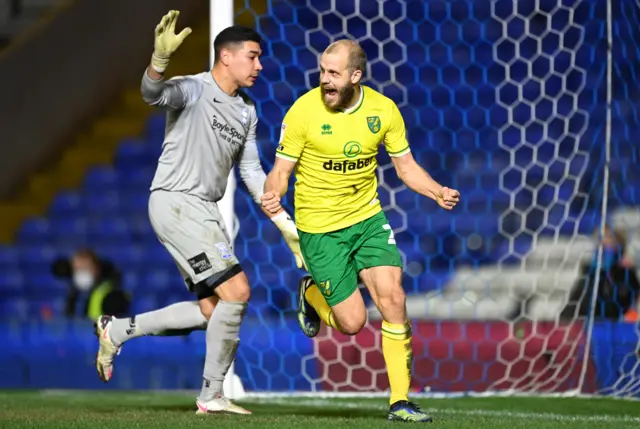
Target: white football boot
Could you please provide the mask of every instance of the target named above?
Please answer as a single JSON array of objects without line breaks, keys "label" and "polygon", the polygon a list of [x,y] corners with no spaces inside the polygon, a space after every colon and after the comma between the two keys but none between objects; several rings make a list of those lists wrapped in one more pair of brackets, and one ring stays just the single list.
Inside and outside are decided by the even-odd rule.
[{"label": "white football boot", "polygon": [[221,395],[209,401],[202,401],[198,398],[196,402],[197,408],[196,414],[213,414],[217,413],[234,414],[239,414],[248,415],[253,413],[235,404],[225,397]]},{"label": "white football boot", "polygon": [[113,363],[116,355],[120,353],[121,347],[115,346],[110,338],[109,333],[112,323],[113,317],[111,316],[101,315],[95,324],[95,334],[98,338],[99,342],[99,349],[96,358],[96,369],[101,380],[107,382],[111,379],[113,372]]}]

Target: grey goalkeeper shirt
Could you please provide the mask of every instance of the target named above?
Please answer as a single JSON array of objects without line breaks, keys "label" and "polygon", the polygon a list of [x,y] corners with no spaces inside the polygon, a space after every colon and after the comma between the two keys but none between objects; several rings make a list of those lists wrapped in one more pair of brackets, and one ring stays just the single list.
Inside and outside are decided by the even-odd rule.
[{"label": "grey goalkeeper shirt", "polygon": [[256,141],[257,114],[253,101],[241,91],[234,97],[228,95],[219,88],[210,72],[155,81],[150,78],[145,70],[141,86],[142,98],[150,105],[167,109],[165,136],[156,172],[150,189],[182,192],[207,201],[217,202],[224,196],[230,170],[237,162],[241,177],[255,201],[260,202],[266,176],[260,162]]}]

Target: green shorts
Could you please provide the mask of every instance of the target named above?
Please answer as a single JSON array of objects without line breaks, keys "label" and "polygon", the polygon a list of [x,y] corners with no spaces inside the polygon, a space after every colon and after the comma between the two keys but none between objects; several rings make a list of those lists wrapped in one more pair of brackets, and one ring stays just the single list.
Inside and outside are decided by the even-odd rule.
[{"label": "green shorts", "polygon": [[379,266],[391,266],[402,267],[402,260],[396,245],[393,233],[386,216],[382,211],[370,218],[346,228],[336,231],[325,233],[307,233],[299,231],[301,250],[311,276],[320,289],[329,305],[333,306],[347,299],[358,287],[358,274],[362,269]]}]

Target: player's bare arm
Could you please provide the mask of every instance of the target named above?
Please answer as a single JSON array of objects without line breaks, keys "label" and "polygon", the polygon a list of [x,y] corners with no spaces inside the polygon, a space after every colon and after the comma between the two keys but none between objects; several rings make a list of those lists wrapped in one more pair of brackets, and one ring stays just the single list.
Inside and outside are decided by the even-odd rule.
[{"label": "player's bare arm", "polygon": [[[266,216],[271,219],[283,213],[284,211],[280,204],[280,197],[273,203],[274,195],[264,193],[266,178],[262,165],[259,158],[257,146],[254,138],[251,138],[246,142],[238,164],[240,176],[252,197],[258,204],[261,204],[261,209]],[[266,200],[272,202],[266,206],[262,203]]]},{"label": "player's bare arm", "polygon": [[418,193],[433,199],[444,209],[450,210],[458,203],[460,196],[459,191],[441,186],[438,182],[433,179],[428,172],[419,166],[410,152],[401,156],[391,158],[398,176],[409,188]]},{"label": "player's bare arm", "polygon": [[287,244],[294,255],[297,267],[306,269],[306,265],[300,249],[299,238],[296,226],[291,217],[281,206],[281,198],[286,193],[288,185],[288,181],[294,166],[295,162],[282,159],[277,157],[273,168],[267,177],[264,183],[264,194],[260,197],[262,209],[281,232]]},{"label": "player's bare arm", "polygon": [[261,199],[262,201],[262,207],[274,213],[277,211],[280,206],[280,199],[287,193],[289,179],[294,167],[296,163],[295,161],[286,160],[277,156],[274,165],[265,182],[264,194]]}]

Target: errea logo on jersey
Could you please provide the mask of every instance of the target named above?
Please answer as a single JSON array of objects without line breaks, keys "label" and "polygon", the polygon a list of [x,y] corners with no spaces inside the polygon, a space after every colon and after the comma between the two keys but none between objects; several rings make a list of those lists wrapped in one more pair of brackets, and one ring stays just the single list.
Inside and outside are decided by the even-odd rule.
[{"label": "errea logo on jersey", "polygon": [[330,124],[323,124],[321,127],[321,135],[332,135],[332,128]]}]

